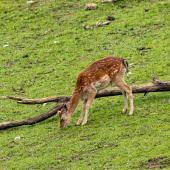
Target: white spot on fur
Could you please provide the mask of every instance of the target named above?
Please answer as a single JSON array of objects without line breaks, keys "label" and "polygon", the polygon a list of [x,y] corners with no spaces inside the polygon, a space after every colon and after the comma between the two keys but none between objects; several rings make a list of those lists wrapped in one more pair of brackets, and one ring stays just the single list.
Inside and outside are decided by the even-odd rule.
[{"label": "white spot on fur", "polygon": [[114,70],[114,74],[118,72],[118,70]]}]

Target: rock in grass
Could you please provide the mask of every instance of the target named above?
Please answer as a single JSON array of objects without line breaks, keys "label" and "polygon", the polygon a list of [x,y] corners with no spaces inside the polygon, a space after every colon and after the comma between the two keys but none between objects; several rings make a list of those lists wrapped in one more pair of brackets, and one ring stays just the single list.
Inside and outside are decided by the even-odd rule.
[{"label": "rock in grass", "polygon": [[28,0],[27,2],[28,8],[30,8],[37,4],[38,2],[39,1]]},{"label": "rock in grass", "polygon": [[115,17],[113,16],[107,16],[107,20],[110,21],[114,21],[115,19]]},{"label": "rock in grass", "polygon": [[5,48],[9,46],[10,45],[7,44],[3,45],[3,48]]},{"label": "rock in grass", "polygon": [[92,25],[88,25],[84,26],[84,29],[87,30],[93,29],[98,27],[102,27],[110,24],[111,22],[112,21],[107,21],[103,22],[97,21],[99,22],[96,22],[95,26],[94,24]]},{"label": "rock in grass", "polygon": [[20,141],[21,137],[20,136],[16,136],[14,139],[15,143],[16,142]]},{"label": "rock in grass", "polygon": [[85,10],[95,10],[97,7],[98,6],[94,3],[89,3],[85,5]]},{"label": "rock in grass", "polygon": [[21,57],[24,58],[28,58],[30,56],[27,54],[25,54]]},{"label": "rock in grass", "polygon": [[109,21],[101,22],[97,21],[99,22],[96,22],[96,27],[102,27],[110,24],[112,22]]},{"label": "rock in grass", "polygon": [[101,2],[106,3],[112,3],[118,1],[116,0],[104,0]]},{"label": "rock in grass", "polygon": [[32,5],[32,4],[36,3],[36,1],[30,0],[28,0],[27,3],[28,5]]}]

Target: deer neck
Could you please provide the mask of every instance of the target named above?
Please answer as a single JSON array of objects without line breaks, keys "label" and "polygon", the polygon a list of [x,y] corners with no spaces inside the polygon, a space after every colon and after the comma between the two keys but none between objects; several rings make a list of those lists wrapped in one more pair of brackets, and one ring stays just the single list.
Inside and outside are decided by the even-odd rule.
[{"label": "deer neck", "polygon": [[76,88],[73,93],[71,98],[67,106],[68,110],[67,111],[67,115],[71,116],[75,110],[79,102],[81,95],[80,89],[79,91],[77,88]]}]

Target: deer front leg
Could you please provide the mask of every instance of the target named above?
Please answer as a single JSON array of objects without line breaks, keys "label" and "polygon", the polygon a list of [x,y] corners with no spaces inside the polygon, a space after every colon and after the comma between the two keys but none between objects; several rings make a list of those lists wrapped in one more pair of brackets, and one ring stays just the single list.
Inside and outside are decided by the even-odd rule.
[{"label": "deer front leg", "polygon": [[77,122],[76,123],[77,126],[81,125],[82,121],[83,121],[84,113],[81,112],[80,116]]},{"label": "deer front leg", "polygon": [[85,112],[83,120],[81,124],[81,125],[85,125],[87,123],[88,117],[88,112],[91,105],[95,97],[96,93],[97,92],[93,93],[89,96],[89,97],[85,105]]},{"label": "deer front leg", "polygon": [[82,122],[81,121],[81,125],[85,125],[87,123],[88,117],[88,112],[91,104],[87,102],[85,105],[85,110]]},{"label": "deer front leg", "polygon": [[88,117],[88,112],[91,105],[96,95],[97,91],[98,90],[94,87],[96,86],[91,85],[91,86],[87,88],[86,93],[87,99],[85,103],[84,101],[84,115],[83,119],[81,123],[81,125],[85,125],[87,123]]},{"label": "deer front leg", "polygon": [[85,112],[86,110],[86,104],[87,100],[84,100],[83,105],[83,107],[79,118],[76,124],[77,125],[81,125],[83,121]]}]

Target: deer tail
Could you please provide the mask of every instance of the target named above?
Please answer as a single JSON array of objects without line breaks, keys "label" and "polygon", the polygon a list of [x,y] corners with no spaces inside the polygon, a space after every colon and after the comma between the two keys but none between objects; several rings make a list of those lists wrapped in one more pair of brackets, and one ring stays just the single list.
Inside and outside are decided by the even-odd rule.
[{"label": "deer tail", "polygon": [[129,66],[128,68],[129,65],[127,60],[125,59],[123,59],[123,64],[126,70],[126,73],[130,72],[129,71]]}]

